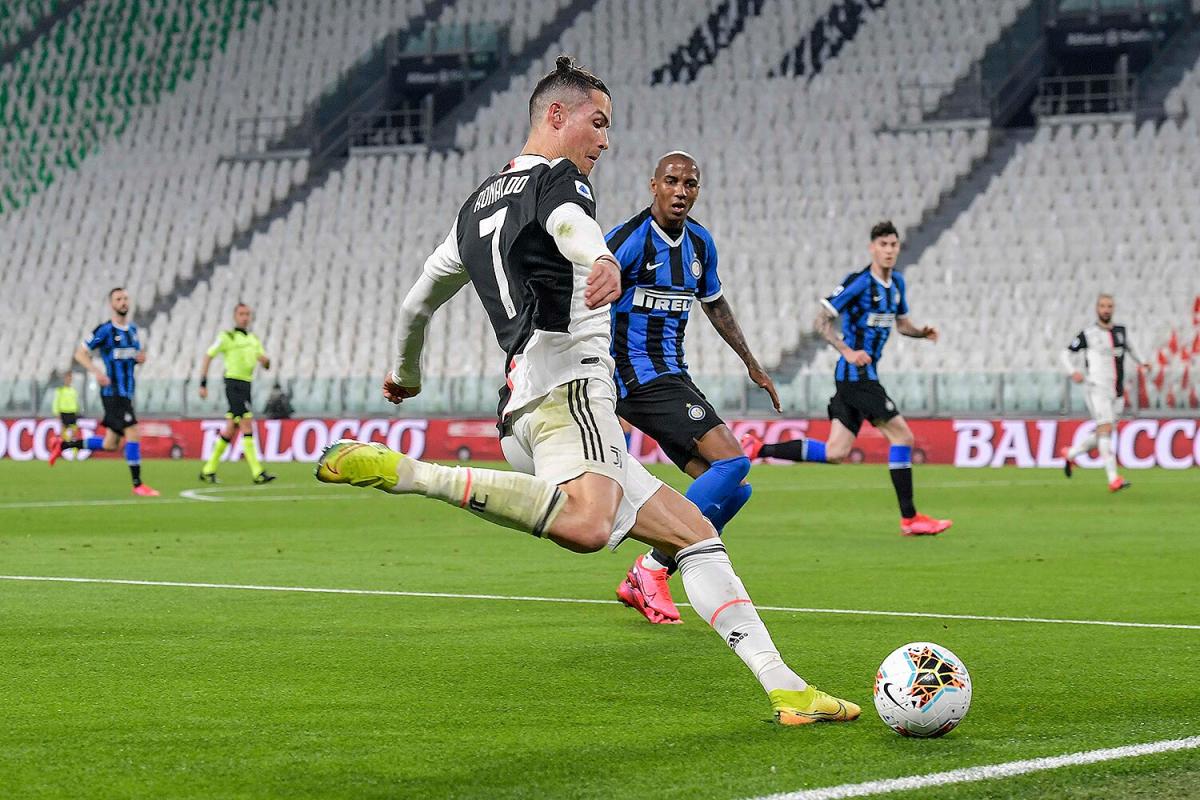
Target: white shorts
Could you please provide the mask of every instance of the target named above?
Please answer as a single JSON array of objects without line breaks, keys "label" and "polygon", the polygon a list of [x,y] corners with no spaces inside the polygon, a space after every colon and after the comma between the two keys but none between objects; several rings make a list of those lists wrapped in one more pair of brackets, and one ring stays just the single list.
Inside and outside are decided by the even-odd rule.
[{"label": "white shorts", "polygon": [[1092,418],[1098,425],[1109,424],[1115,424],[1118,418],[1124,410],[1125,402],[1124,396],[1117,396],[1111,388],[1088,385],[1085,390],[1085,400]]},{"label": "white shorts", "polygon": [[503,436],[501,444],[505,457],[513,468],[559,485],[588,472],[608,476],[620,484],[623,494],[616,516],[609,547],[615,549],[627,536],[635,522],[638,511],[663,484],[628,454],[623,433],[616,414],[615,385],[610,381],[586,377],[558,386],[539,402],[516,412],[511,420],[511,435]]}]

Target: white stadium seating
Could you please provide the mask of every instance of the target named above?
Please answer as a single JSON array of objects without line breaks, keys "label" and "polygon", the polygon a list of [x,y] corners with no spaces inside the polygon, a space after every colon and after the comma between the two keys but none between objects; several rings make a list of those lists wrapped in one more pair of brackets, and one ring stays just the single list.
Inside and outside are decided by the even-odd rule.
[{"label": "white stadium seating", "polygon": [[[867,230],[877,219],[892,218],[902,230],[914,228],[989,149],[987,129],[908,130],[896,87],[907,78],[950,87],[1026,4],[1020,0],[894,0],[864,16],[862,28],[816,76],[767,77],[830,7],[828,0],[764,0],[761,13],[691,81],[651,85],[651,75],[720,4],[718,0],[597,0],[528,68],[455,131],[456,150],[358,155],[161,315],[147,334],[151,357],[140,373],[146,390],[138,402],[150,412],[178,409],[201,354],[239,300],[256,306],[259,330],[301,412],[379,408],[375,385],[391,356],[391,317],[428,253],[444,235],[461,198],[520,149],[525,136],[528,89],[562,51],[575,55],[607,81],[615,95],[612,146],[593,174],[603,226],[611,227],[647,205],[649,172],[663,151],[684,148],[702,163],[703,193],[693,215],[715,233],[726,291],[757,355],[771,367],[810,330],[818,299],[866,261]],[[1187,398],[1194,349],[1189,322],[1200,284],[1182,248],[1198,222],[1200,73],[1197,67],[1166,101],[1182,122],[1043,127],[907,274],[914,320],[938,323],[945,339],[936,345],[900,339],[890,344],[883,370],[898,400],[919,413],[936,393],[940,409],[1004,406],[1032,412],[1058,409],[1065,391],[1057,353],[1087,320],[1096,290],[1115,292],[1120,316],[1157,365],[1147,381],[1152,404]],[[299,116],[384,35],[425,10],[422,2],[294,0],[258,8],[170,94],[130,109],[128,125],[107,135],[76,171],[65,171],[16,210],[0,212],[0,238],[8,251],[0,281],[7,309],[0,331],[10,341],[31,325],[46,334],[37,346],[0,367],[0,409],[6,384],[64,369],[81,331],[104,318],[104,290],[123,282],[143,305],[166,293],[308,175],[306,159],[229,162],[238,118],[257,115]],[[478,303],[468,290],[441,312],[428,339],[426,411],[486,412],[492,405],[503,361]],[[444,5],[438,21],[507,23],[510,49],[519,53],[568,2],[458,0]],[[741,402],[742,365],[698,312],[686,345],[692,369],[719,402]],[[835,354],[826,347],[798,376],[780,376],[788,403],[797,409],[822,409]],[[110,3],[94,0],[79,13],[101,14]],[[972,374],[943,386],[935,372]],[[190,414],[220,407],[188,401]]]}]

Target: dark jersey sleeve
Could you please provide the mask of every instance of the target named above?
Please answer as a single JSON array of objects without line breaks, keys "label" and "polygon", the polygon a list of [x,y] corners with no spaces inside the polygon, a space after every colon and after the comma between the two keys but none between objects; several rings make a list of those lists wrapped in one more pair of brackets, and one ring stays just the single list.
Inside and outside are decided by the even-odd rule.
[{"label": "dark jersey sleeve", "polygon": [[704,231],[703,237],[706,247],[702,275],[698,287],[698,294],[702,302],[712,302],[719,298],[723,291],[718,272],[718,262],[717,249],[714,241],[707,231]]},{"label": "dark jersey sleeve", "polygon": [[1087,348],[1087,342],[1085,334],[1082,331],[1076,335],[1068,347],[1068,350],[1074,352],[1078,352]]},{"label": "dark jersey sleeve", "polygon": [[84,340],[83,344],[86,349],[90,351],[96,350],[104,345],[107,339],[106,335],[107,331],[106,325],[102,323],[94,329],[90,337]]},{"label": "dark jersey sleeve", "polygon": [[841,313],[865,291],[869,285],[870,278],[868,273],[852,273],[835,289],[833,293],[824,299],[824,303],[836,313]]},{"label": "dark jersey sleeve", "polygon": [[553,166],[543,179],[536,196],[536,214],[539,225],[545,230],[550,213],[565,203],[573,202],[581,206],[590,217],[596,217],[596,207],[593,190],[587,179],[571,161],[564,159]]}]

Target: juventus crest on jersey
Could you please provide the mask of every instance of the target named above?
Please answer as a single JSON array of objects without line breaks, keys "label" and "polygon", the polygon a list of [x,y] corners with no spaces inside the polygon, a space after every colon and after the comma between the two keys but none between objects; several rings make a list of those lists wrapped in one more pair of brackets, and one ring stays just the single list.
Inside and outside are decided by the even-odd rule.
[{"label": "juventus crest on jersey", "polygon": [[[1094,322],[1075,336],[1067,350],[1073,354],[1083,353],[1087,381],[1091,385],[1113,391],[1119,397],[1124,395],[1124,360],[1127,353],[1137,360],[1137,355],[1124,325],[1114,325],[1106,328]],[[1071,367],[1069,358],[1067,364]]]},{"label": "juventus crest on jersey", "polygon": [[514,159],[504,170],[485,179],[460,208],[451,236],[458,261],[465,269],[484,306],[506,358],[506,386],[501,392],[500,415],[509,414],[548,394],[555,387],[583,377],[611,381],[614,368],[610,352],[609,308],[587,309],[583,298],[591,265],[571,264],[559,251],[546,225],[552,212],[565,203],[576,203],[594,218],[596,202],[588,179],[568,159],[547,160],[539,156],[523,155]]}]

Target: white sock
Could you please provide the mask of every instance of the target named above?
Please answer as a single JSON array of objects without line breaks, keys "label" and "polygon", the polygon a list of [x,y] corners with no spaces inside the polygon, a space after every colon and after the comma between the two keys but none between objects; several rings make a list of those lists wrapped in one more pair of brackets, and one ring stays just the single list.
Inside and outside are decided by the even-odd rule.
[{"label": "white sock", "polygon": [[647,569],[655,570],[668,569],[667,565],[661,564],[654,556],[652,550],[646,554],[642,556],[642,566]]},{"label": "white sock", "polygon": [[1096,434],[1093,432],[1086,438],[1070,449],[1068,452],[1069,457],[1073,460],[1086,453],[1097,446],[1098,442]]},{"label": "white sock", "polygon": [[389,491],[396,494],[416,493],[466,509],[494,523],[543,537],[566,502],[566,496],[554,485],[534,476],[522,473],[469,467],[449,467],[404,457],[397,467],[398,484]]},{"label": "white sock", "polygon": [[686,594],[692,607],[724,639],[751,670],[767,692],[774,689],[803,690],[809,685],[785,664],[740,580],[734,572],[724,546],[717,536],[684,548],[675,556]]},{"label": "white sock", "polygon": [[1116,480],[1118,476],[1118,472],[1116,459],[1112,451],[1112,442],[1110,436],[1102,436],[1098,444],[1100,456],[1104,464],[1109,483]]}]

